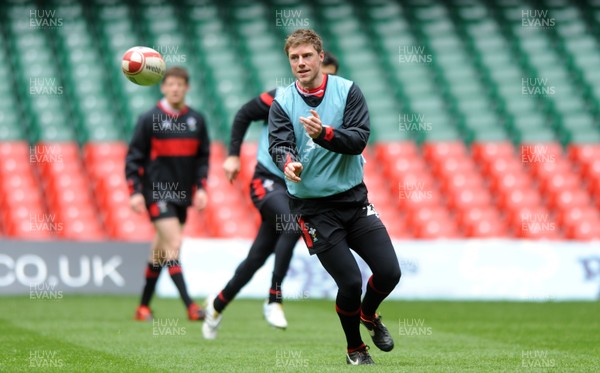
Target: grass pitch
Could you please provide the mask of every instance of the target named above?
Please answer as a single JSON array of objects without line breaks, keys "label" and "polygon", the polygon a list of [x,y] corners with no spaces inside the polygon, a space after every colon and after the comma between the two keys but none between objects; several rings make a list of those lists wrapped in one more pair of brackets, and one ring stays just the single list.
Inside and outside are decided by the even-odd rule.
[{"label": "grass pitch", "polygon": [[262,318],[262,301],[237,299],[225,311],[218,339],[214,341],[202,340],[200,323],[188,321],[181,301],[177,299],[154,299],[152,304],[156,320],[152,323],[134,322],[132,318],[138,297],[64,295],[61,299],[31,299],[27,297],[0,297],[0,372],[40,371],[99,372],[268,372],[272,371],[335,372],[354,370],[380,372],[597,372],[600,368],[600,303],[568,302],[534,303],[387,301],[380,309],[384,321],[394,337],[396,345],[392,353],[378,351],[363,328],[363,336],[377,365],[366,367],[348,367],[345,363],[345,341],[332,301],[306,300],[285,302],[289,328],[283,331],[270,328]]}]

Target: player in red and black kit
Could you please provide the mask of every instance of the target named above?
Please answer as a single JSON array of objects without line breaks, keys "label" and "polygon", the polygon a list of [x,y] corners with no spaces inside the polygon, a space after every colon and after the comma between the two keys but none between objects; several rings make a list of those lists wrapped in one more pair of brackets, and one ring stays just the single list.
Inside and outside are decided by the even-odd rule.
[{"label": "player in red and black kit", "polygon": [[[254,204],[261,214],[262,222],[256,237],[249,251],[246,259],[239,264],[233,277],[216,297],[208,299],[206,310],[207,315],[203,328],[203,336],[207,339],[215,339],[221,319],[221,314],[227,305],[250,280],[271,254],[275,253],[275,260],[268,300],[263,309],[265,319],[271,325],[278,328],[287,328],[287,321],[283,311],[281,285],[288,270],[293,251],[301,233],[292,222],[287,193],[283,174],[273,162],[268,152],[266,128],[270,108],[277,91],[276,89],[264,93],[243,105],[236,115],[232,128],[228,156],[223,165],[228,180],[233,183],[240,170],[240,149],[247,130],[252,121],[263,121],[265,128],[259,147],[258,160],[251,184],[251,197]],[[324,74],[337,74],[338,62],[334,56],[326,52],[322,67]]]},{"label": "player in red and black kit", "polygon": [[164,96],[155,107],[140,116],[130,143],[126,159],[126,177],[131,194],[130,203],[133,210],[139,213],[147,211],[156,231],[151,248],[151,254],[145,276],[146,280],[140,304],[136,311],[135,320],[145,321],[153,319],[149,305],[159,276],[163,267],[167,267],[170,275],[187,309],[189,320],[204,320],[204,310],[193,302],[188,294],[179,259],[179,252],[182,240],[182,233],[187,214],[187,208],[192,205],[199,210],[206,208],[207,198],[205,187],[208,172],[210,144],[205,121],[202,115],[185,104],[185,96],[189,87],[189,75],[183,67],[171,67],[166,72],[161,85],[161,91]]}]

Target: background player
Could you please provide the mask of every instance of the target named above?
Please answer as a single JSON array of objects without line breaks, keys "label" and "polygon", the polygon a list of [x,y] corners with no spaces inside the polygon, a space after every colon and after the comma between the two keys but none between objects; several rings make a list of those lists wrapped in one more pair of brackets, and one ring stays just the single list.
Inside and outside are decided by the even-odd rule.
[{"label": "background player", "polygon": [[[323,74],[321,70],[323,55],[321,38],[312,30],[298,29],[286,39],[285,50],[293,73],[297,79],[296,84],[291,85],[275,98],[269,116],[269,150],[273,159],[284,173],[289,194],[291,212],[298,215],[303,237],[310,254],[316,254],[321,263],[337,284],[336,310],[347,340],[346,363],[354,365],[373,364],[366,345],[362,341],[359,328],[361,322],[366,326],[376,347],[389,352],[393,347],[393,339],[376,312],[379,305],[395,287],[400,278],[399,264],[388,233],[373,206],[368,202],[367,189],[363,181],[363,158],[361,154],[366,146],[370,131],[369,114],[365,99],[356,84],[343,78]],[[361,304],[361,273],[349,247],[364,259],[373,273],[368,282],[366,294]]]},{"label": "background player", "polygon": [[[214,339],[221,319],[221,314],[227,305],[251,279],[256,272],[265,262],[271,253],[275,253],[275,261],[268,298],[263,309],[265,319],[271,325],[278,328],[287,328],[287,322],[283,309],[281,288],[283,280],[288,270],[293,251],[300,234],[291,223],[277,225],[277,216],[281,221],[290,222],[290,219],[282,219],[283,216],[290,216],[289,205],[283,174],[272,161],[268,151],[268,140],[267,123],[269,110],[278,89],[273,89],[245,103],[236,114],[232,127],[229,148],[229,154],[223,165],[228,181],[233,182],[239,173],[241,167],[239,154],[244,137],[251,122],[263,120],[264,126],[258,147],[257,162],[251,185],[251,199],[261,215],[262,221],[259,230],[246,259],[239,264],[234,275],[216,297],[207,299],[207,317],[203,326],[203,336],[208,339]],[[322,69],[325,74],[336,74],[338,69],[338,60],[331,54],[326,51]]]},{"label": "background player", "polygon": [[187,214],[187,209],[191,204],[200,211],[207,205],[207,195],[204,189],[208,172],[210,144],[205,122],[202,115],[185,104],[185,97],[189,87],[189,75],[183,67],[171,67],[166,72],[161,85],[161,91],[164,96],[155,107],[140,116],[130,143],[126,159],[126,176],[131,195],[130,202],[132,209],[139,213],[147,211],[156,230],[156,234],[151,247],[151,255],[145,275],[146,282],[144,287],[140,304],[135,315],[136,320],[152,320],[152,314],[149,304],[162,268],[166,266],[173,281],[187,309],[189,320],[200,320],[204,318],[204,311],[192,301],[188,294],[179,259],[179,252],[182,240],[182,233]]}]

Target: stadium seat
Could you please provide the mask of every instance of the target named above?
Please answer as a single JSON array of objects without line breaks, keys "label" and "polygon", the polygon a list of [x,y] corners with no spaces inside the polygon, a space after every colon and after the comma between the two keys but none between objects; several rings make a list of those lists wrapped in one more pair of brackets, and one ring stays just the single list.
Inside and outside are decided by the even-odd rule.
[{"label": "stadium seat", "polygon": [[439,160],[447,158],[453,158],[458,157],[463,158],[467,156],[467,148],[463,142],[443,141],[445,142],[428,142],[423,145],[423,156],[426,161],[431,162],[439,161]]},{"label": "stadium seat", "polygon": [[515,155],[515,151],[513,145],[509,142],[504,141],[502,142],[474,142],[471,146],[472,156],[475,162],[479,164],[486,162],[486,163],[493,159],[498,158],[511,158]]},{"label": "stadium seat", "polygon": [[127,144],[123,142],[88,142],[83,146],[84,160],[85,164],[89,166],[94,164],[100,162],[110,159],[118,161],[124,161],[127,150]]}]

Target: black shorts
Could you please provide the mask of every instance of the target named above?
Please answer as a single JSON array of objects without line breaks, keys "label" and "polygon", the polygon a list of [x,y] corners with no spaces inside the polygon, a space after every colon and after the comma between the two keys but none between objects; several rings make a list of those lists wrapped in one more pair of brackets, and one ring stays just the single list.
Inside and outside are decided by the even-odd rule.
[{"label": "black shorts", "polygon": [[267,171],[258,164],[250,184],[250,195],[253,203],[260,212],[265,202],[274,196],[282,194],[287,198],[287,189],[284,180],[273,174]]},{"label": "black shorts", "polygon": [[374,208],[373,204],[366,204],[365,206],[359,207],[335,208],[317,215],[303,216],[299,219],[299,223],[302,230],[302,236],[311,256],[327,250],[346,238],[349,233],[355,236],[360,236],[371,231],[385,228],[378,214]]},{"label": "black shorts", "polygon": [[175,204],[175,203],[163,201],[157,201],[159,202],[154,202],[147,206],[146,205],[151,221],[153,222],[160,219],[173,217],[177,217],[181,224],[185,224],[187,216],[187,206]]}]

